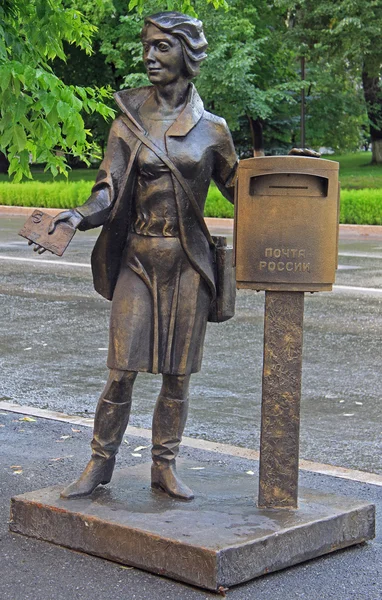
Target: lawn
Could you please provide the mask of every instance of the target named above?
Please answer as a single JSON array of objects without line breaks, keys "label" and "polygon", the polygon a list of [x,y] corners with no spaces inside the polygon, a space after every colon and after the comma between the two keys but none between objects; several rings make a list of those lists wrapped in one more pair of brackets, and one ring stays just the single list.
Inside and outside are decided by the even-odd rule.
[{"label": "lawn", "polygon": [[[371,152],[359,152],[342,155],[324,155],[323,158],[339,161],[340,165],[340,170],[341,188],[344,189],[382,188],[382,166],[371,165]],[[84,181],[94,181],[97,171],[96,169],[74,169],[69,172],[69,182]],[[65,176],[59,176],[54,179],[50,173],[46,173],[41,169],[32,169],[33,177],[35,181],[43,182],[62,181],[66,181]],[[0,182],[9,182],[10,178],[6,175],[0,173]]]},{"label": "lawn", "polygon": [[340,164],[340,173],[341,189],[360,189],[369,188],[378,189],[382,188],[382,166],[371,165],[371,152],[358,152],[338,156],[334,155],[322,156],[325,158],[338,161]]}]

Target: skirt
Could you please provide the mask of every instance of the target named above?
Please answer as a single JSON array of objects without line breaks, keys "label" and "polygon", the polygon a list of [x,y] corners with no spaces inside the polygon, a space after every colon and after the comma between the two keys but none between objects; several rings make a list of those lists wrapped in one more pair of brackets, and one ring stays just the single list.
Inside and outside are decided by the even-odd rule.
[{"label": "skirt", "polygon": [[109,350],[107,366],[114,369],[175,375],[188,375],[200,370],[207,322],[211,301],[211,296],[203,279],[190,264],[178,237],[155,237],[130,234],[123,258],[121,269],[114,293],[111,310]]}]

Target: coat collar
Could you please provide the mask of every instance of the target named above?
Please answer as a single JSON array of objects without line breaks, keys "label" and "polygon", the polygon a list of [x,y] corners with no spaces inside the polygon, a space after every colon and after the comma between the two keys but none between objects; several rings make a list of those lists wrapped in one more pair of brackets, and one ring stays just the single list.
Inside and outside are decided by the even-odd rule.
[{"label": "coat collar", "polygon": [[[194,85],[190,83],[189,95],[186,106],[166,133],[167,136],[185,136],[198,123],[204,112],[204,105]],[[149,98],[154,92],[154,86],[145,86],[147,87],[136,88],[128,90],[123,90],[114,94],[115,99],[122,112],[126,114],[140,130],[145,130],[139,115],[139,109]]]}]

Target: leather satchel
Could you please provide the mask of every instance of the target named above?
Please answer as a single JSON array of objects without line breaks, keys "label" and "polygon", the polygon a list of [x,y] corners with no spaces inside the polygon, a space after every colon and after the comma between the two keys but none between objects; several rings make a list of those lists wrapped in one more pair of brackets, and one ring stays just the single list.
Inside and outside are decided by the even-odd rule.
[{"label": "leather satchel", "polygon": [[209,322],[223,322],[233,317],[235,313],[236,287],[236,270],[233,264],[233,248],[228,247],[226,237],[222,236],[212,236],[215,245],[214,256],[215,277],[216,287],[216,297],[212,302],[208,318]]},{"label": "leather satchel", "polygon": [[233,317],[235,312],[236,284],[235,269],[233,265],[233,249],[228,247],[226,238],[222,236],[211,236],[206,224],[202,213],[196,200],[191,188],[178,169],[167,155],[146,135],[137,128],[128,118],[124,117],[124,123],[137,138],[156,155],[170,170],[186,194],[197,218],[210,246],[213,257],[213,261],[215,272],[216,298],[212,301],[208,317],[208,321],[213,322],[223,322]]}]

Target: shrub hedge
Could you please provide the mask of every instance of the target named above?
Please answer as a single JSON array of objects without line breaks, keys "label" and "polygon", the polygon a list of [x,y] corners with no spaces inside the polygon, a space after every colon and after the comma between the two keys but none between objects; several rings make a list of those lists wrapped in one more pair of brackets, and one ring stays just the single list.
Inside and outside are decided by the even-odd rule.
[{"label": "shrub hedge", "polygon": [[[89,195],[92,185],[89,181],[42,183],[34,181],[19,184],[7,183],[0,183],[0,204],[16,206],[34,206],[44,208],[69,208],[77,206],[83,203]],[[382,225],[382,189],[363,189],[359,190],[342,190],[341,197],[340,223],[359,224]],[[223,198],[216,186],[212,185],[209,191],[204,214],[209,217],[233,217],[233,206]]]},{"label": "shrub hedge", "polygon": [[362,189],[360,190],[342,190],[341,194],[340,211],[340,223],[353,224],[357,224],[382,225],[382,189]]}]

